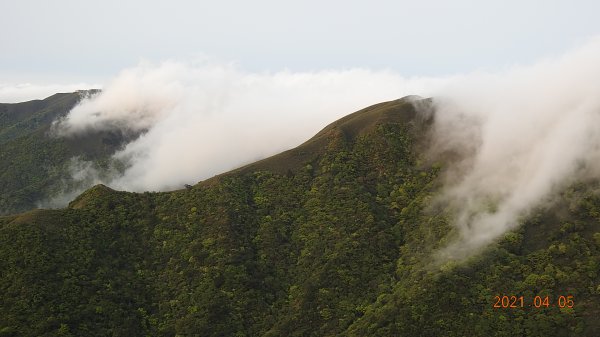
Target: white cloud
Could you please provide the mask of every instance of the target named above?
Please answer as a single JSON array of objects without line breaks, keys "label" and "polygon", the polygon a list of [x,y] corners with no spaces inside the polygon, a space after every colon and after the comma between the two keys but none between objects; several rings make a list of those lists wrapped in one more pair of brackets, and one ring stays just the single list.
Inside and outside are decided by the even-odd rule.
[{"label": "white cloud", "polygon": [[66,119],[60,122],[59,130],[64,135],[95,129],[117,128],[134,131],[147,130],[144,135],[116,154],[117,158],[128,159],[132,165],[123,176],[109,183],[114,187],[130,190],[166,190],[180,187],[185,183],[194,183],[225,171],[299,145],[329,123],[351,112],[380,101],[395,99],[407,94],[416,93],[426,94],[425,88],[438,86],[443,80],[414,78],[407,79],[386,71],[377,72],[361,69],[307,73],[280,72],[276,73],[247,73],[228,65],[193,65],[174,62],[166,62],[158,65],[146,63],[124,71],[105,87],[101,94],[83,101],[71,111]]},{"label": "white cloud", "polygon": [[517,225],[520,218],[546,202],[560,188],[576,179],[600,176],[600,39],[594,39],[586,45],[559,58],[549,59],[530,66],[515,67],[498,73],[476,73],[448,78],[404,78],[392,72],[351,69],[342,71],[250,73],[225,65],[194,65],[172,62],[153,64],[146,63],[124,71],[105,87],[101,94],[83,101],[59,125],[64,135],[95,129],[115,128],[148,132],[115,154],[115,158],[128,159],[131,165],[124,174],[109,183],[112,187],[136,191],[177,189],[185,183],[193,183],[253,161],[299,145],[327,124],[365,106],[411,94],[436,97],[436,121],[434,125],[434,155],[450,150],[462,154],[462,161],[454,163],[449,169],[444,190],[438,201],[454,208],[455,224],[460,231],[460,238],[440,253],[445,256],[462,256],[487,244]]},{"label": "white cloud", "polygon": [[474,74],[455,79],[434,94],[437,98],[436,153],[452,150],[463,154],[463,162],[452,167],[442,200],[453,205],[456,211],[456,224],[461,230],[461,240],[451,245],[442,253],[457,257],[483,246],[518,225],[519,219],[549,200],[555,192],[574,180],[589,177],[600,178],[600,94],[600,39],[594,39],[585,46],[554,59],[548,59],[529,67],[519,67],[495,74]]}]

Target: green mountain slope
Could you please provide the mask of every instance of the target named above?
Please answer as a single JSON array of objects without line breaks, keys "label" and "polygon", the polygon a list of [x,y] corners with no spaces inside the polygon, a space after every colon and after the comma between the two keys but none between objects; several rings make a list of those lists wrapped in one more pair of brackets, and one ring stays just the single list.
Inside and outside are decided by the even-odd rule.
[{"label": "green mountain slope", "polygon": [[[438,191],[443,164],[421,164],[419,147],[429,121],[420,120],[410,98],[375,105],[338,120],[297,148],[197,184],[189,189],[165,193],[127,193],[98,185],[76,198],[63,210],[40,210],[0,218],[0,336],[469,336],[597,336],[600,326],[597,320],[600,309],[600,199],[597,184],[575,185],[564,192],[555,209],[545,210],[525,221],[522,227],[467,261],[435,264],[431,258],[436,249],[443,246],[454,233],[445,214],[426,211],[427,204]],[[495,296],[524,296],[525,308],[494,308]],[[548,306],[532,307],[535,296],[548,297]],[[560,297],[565,308],[556,307]]]},{"label": "green mountain slope", "polygon": [[115,132],[98,132],[76,137],[60,138],[50,136],[51,123],[68,112],[85,95],[95,91],[81,91],[73,93],[56,94],[45,99],[13,104],[0,104],[0,215],[21,212],[35,208],[39,202],[57,194],[63,190],[76,189],[78,184],[71,179],[70,167],[74,158],[96,162],[100,167],[106,166],[111,154],[126,142],[128,136]]}]

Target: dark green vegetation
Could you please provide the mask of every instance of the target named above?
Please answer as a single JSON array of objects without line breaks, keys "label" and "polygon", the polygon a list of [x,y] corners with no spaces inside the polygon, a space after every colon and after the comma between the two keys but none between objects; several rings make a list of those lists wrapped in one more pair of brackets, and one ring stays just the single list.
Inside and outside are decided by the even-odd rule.
[{"label": "dark green vegetation", "polygon": [[34,208],[38,202],[45,200],[65,190],[78,189],[77,183],[71,179],[70,168],[73,158],[95,162],[102,167],[106,167],[111,154],[125,142],[126,137],[119,133],[111,132],[97,132],[77,137],[63,138],[50,136],[51,123],[58,118],[63,116],[80,100],[82,95],[90,92],[56,94],[45,99],[15,104],[0,104],[0,215],[21,212]]},{"label": "dark green vegetation", "polygon": [[[598,185],[572,185],[555,207],[527,220],[521,228],[465,262],[432,263],[431,254],[453,235],[447,215],[427,211],[428,202],[436,194],[443,165],[421,163],[418,149],[427,124],[419,120],[411,103],[404,99],[376,105],[337,121],[298,148],[197,184],[194,188],[166,193],[126,193],[98,185],[79,196],[64,210],[36,211],[0,218],[0,336],[546,336],[598,336],[600,308],[600,197]],[[495,295],[521,295],[529,305],[535,295],[548,296],[555,305],[559,295],[574,295],[575,307],[493,309]]]}]

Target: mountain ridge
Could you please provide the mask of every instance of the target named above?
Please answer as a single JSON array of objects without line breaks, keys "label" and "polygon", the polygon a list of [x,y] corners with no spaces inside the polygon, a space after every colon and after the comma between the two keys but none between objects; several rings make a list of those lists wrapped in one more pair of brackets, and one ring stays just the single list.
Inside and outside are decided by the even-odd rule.
[{"label": "mountain ridge", "polygon": [[367,132],[378,124],[387,122],[398,123],[406,123],[413,122],[418,114],[414,104],[418,100],[424,105],[431,105],[431,99],[424,99],[415,95],[405,96],[405,97],[372,105],[345,116],[327,125],[313,136],[298,146],[274,155],[214,176],[198,183],[199,184],[209,184],[225,175],[242,173],[264,169],[286,174],[289,169],[293,171],[299,169],[305,164],[312,161],[316,157],[322,154],[330,138],[341,135],[348,140],[352,140],[362,133]]},{"label": "mountain ridge", "polygon": [[[421,143],[433,116],[416,114],[415,100],[386,102],[359,111],[330,124],[298,148],[205,180],[190,188],[168,192],[138,193],[116,191],[99,184],[80,195],[64,210],[37,210],[0,219],[0,336],[106,336],[194,336],[595,336],[600,326],[595,314],[599,312],[600,292],[600,181],[570,186],[559,197],[565,215],[549,216],[554,210],[537,210],[517,228],[465,261],[446,261],[438,265],[427,264],[437,251],[458,235],[452,224],[452,214],[443,209],[432,213],[428,207],[440,190],[440,180],[446,165],[422,165]],[[494,308],[495,296],[524,296],[523,308]],[[558,308],[559,297],[574,296],[574,307]],[[535,296],[547,297],[552,306],[533,307]]]},{"label": "mountain ridge", "polygon": [[112,161],[111,155],[123,145],[135,138],[140,134],[127,134],[117,131],[99,131],[71,137],[56,137],[52,131],[52,123],[63,117],[84,98],[99,92],[98,90],[93,89],[51,95],[45,99],[18,103],[0,104],[0,214],[18,213],[36,207],[39,203],[65,191],[78,190],[88,182],[77,182],[71,175],[72,167],[77,160],[96,162],[98,168],[108,167]]}]

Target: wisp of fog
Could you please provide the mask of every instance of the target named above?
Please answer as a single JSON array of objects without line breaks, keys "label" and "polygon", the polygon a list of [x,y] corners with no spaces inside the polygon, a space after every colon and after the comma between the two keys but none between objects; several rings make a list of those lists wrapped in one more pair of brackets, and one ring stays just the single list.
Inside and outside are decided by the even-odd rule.
[{"label": "wisp of fog", "polygon": [[594,39],[585,45],[562,56],[544,60],[529,66],[517,66],[493,73],[477,73],[441,78],[404,78],[392,72],[360,69],[298,73],[286,71],[274,73],[248,73],[229,65],[202,64],[198,65],[173,62],[158,64],[145,63],[124,71],[104,87],[102,93],[84,100],[55,125],[60,135],[67,136],[92,130],[118,130],[144,133],[115,154],[114,158],[129,163],[124,173],[106,182],[112,187],[134,191],[175,189],[299,145],[327,124],[347,114],[369,105],[411,94],[434,97],[435,111],[431,155],[454,152],[456,157],[444,176],[444,187],[436,200],[452,212],[461,237],[439,253],[445,258],[463,257],[491,242],[518,225],[519,219],[552,198],[556,191],[575,180],[599,177],[600,168],[600,39]]},{"label": "wisp of fog", "polygon": [[460,230],[461,238],[441,252],[442,258],[460,258],[487,244],[518,225],[520,220],[548,201],[570,183],[600,176],[600,39],[595,39],[584,46],[559,57],[545,60],[528,67],[515,67],[504,72],[493,74],[475,74],[454,79],[435,94],[434,153],[454,153],[458,158],[447,173],[444,190],[438,200],[454,211],[454,223]]}]

